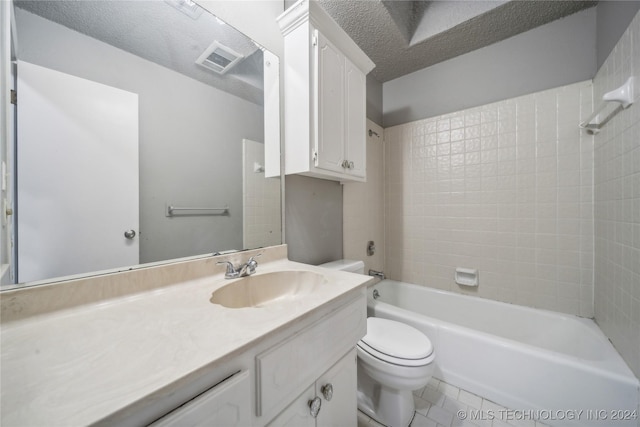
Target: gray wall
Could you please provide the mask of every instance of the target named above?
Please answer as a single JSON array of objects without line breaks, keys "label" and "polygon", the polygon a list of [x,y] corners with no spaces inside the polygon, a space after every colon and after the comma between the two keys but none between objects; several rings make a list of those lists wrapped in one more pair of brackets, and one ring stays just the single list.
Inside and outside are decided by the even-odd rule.
[{"label": "gray wall", "polygon": [[485,104],[567,84],[591,79],[596,71],[596,8],[591,8],[486,47],[418,71],[383,84],[383,126],[387,127]]},{"label": "gray wall", "polygon": [[295,261],[314,265],[342,258],[343,242],[342,218],[343,212],[342,187],[339,182],[307,177],[299,175],[287,175],[286,180],[286,231],[289,259]]},{"label": "gray wall", "polygon": [[[139,94],[140,215],[141,262],[146,262],[212,252],[219,250],[242,248],[242,138],[263,141],[263,108],[110,46],[23,11],[17,9],[18,47],[18,58],[30,62]],[[213,206],[229,204],[231,216],[205,216],[186,218],[166,218],[164,212],[166,203],[177,205],[195,205]]]},{"label": "gray wall", "polygon": [[368,74],[366,81],[366,115],[368,119],[381,126],[383,121],[383,85],[372,76],[374,75]]},{"label": "gray wall", "polygon": [[597,8],[597,68],[599,69],[606,59],[640,8],[640,1],[608,1],[599,1]]}]

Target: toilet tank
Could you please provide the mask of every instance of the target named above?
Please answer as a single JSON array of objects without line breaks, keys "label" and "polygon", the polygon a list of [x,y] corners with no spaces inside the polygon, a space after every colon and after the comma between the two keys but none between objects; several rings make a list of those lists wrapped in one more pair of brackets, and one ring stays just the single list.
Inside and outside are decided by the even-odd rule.
[{"label": "toilet tank", "polygon": [[318,266],[335,270],[346,271],[360,274],[364,274],[364,265],[363,261],[355,260],[342,259],[318,265]]}]

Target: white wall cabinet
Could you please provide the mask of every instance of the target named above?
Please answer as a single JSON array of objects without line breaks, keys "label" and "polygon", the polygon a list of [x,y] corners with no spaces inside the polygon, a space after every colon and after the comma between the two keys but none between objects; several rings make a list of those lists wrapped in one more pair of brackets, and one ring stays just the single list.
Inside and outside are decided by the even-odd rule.
[{"label": "white wall cabinet", "polygon": [[300,0],[277,19],[284,36],[285,51],[284,68],[285,86],[284,90],[285,114],[284,128],[285,140],[285,174],[299,174],[340,181],[366,181],[366,74],[374,67],[373,63],[323,9],[316,1]]}]

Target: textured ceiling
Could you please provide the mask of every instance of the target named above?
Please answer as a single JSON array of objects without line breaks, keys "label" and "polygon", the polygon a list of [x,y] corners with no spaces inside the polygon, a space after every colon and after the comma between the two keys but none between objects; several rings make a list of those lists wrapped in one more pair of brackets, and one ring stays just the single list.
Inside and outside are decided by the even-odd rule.
[{"label": "textured ceiling", "polygon": [[[250,39],[204,10],[194,19],[181,12],[167,2],[159,0],[151,1],[52,1],[16,0],[16,6],[30,12],[123,50],[260,105],[263,103],[263,52]],[[215,40],[245,56],[244,60],[224,75],[220,75],[195,64],[196,60]]]},{"label": "textured ceiling", "polygon": [[460,55],[489,45],[595,5],[597,1],[554,1],[532,0],[494,1],[438,1],[324,0],[318,0],[323,7],[363,50],[376,65],[371,74],[380,82],[385,82]]},{"label": "textured ceiling", "polygon": [[[379,81],[384,82],[483,47],[595,5],[596,1],[564,0],[460,1],[346,0],[317,0],[377,65],[371,74]],[[67,27],[256,103],[262,104],[262,53],[249,39],[205,11],[195,20],[180,12],[164,1],[52,1],[16,0],[17,6]],[[195,60],[215,39],[248,57],[226,76],[217,75],[195,64]]]}]

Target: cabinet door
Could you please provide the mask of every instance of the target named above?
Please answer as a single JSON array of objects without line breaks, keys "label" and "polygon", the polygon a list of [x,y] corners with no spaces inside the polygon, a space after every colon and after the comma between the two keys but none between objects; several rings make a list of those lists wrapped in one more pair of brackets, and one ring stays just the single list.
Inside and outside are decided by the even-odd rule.
[{"label": "cabinet door", "polygon": [[306,390],[292,403],[286,408],[274,419],[267,425],[271,427],[316,427],[316,420],[311,415],[309,404],[309,401],[315,398],[315,388],[313,385]]},{"label": "cabinet door", "polygon": [[349,60],[345,58],[345,84],[346,88],[345,95],[346,130],[345,153],[345,158],[349,163],[349,167],[346,171],[351,175],[364,178],[366,175],[366,76],[354,65]]},{"label": "cabinet door", "polygon": [[[257,399],[256,414],[266,420],[270,419],[317,379],[319,375],[329,369],[366,334],[366,303],[360,295],[359,297],[295,335],[261,353],[256,356]],[[343,325],[350,325],[346,329]]]},{"label": "cabinet door", "polygon": [[[320,396],[322,400],[321,409],[317,418],[317,427],[332,427],[353,426],[357,425],[357,380],[356,351],[354,348],[316,381],[316,395]],[[325,395],[326,388],[330,385],[332,390],[332,395],[328,401]]]},{"label": "cabinet door", "polygon": [[317,155],[315,166],[322,169],[343,173],[345,169],[341,166],[344,160],[345,118],[344,90],[345,80],[345,56],[321,34],[316,29],[315,34],[315,52],[316,64],[314,76],[314,92],[317,109],[315,116],[316,151]]},{"label": "cabinet door", "polygon": [[244,371],[230,377],[175,410],[152,424],[151,427],[158,427],[223,426],[227,427],[238,426],[247,426],[251,424],[251,399],[249,371]]}]

